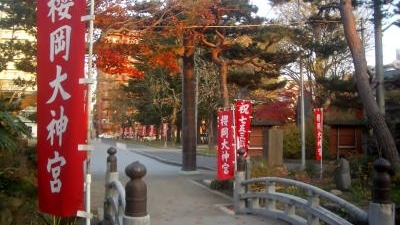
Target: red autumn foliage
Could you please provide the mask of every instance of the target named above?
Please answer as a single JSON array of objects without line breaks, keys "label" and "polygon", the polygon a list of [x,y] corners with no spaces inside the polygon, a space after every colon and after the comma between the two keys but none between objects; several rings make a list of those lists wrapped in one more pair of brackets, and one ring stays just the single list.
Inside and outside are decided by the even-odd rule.
[{"label": "red autumn foliage", "polygon": [[[140,60],[145,66],[152,68],[161,68],[171,75],[179,74],[181,70],[179,60],[183,53],[182,46],[176,46],[176,43],[167,43],[172,38],[176,38],[180,39],[187,30],[187,26],[199,23],[203,25],[208,25],[213,19],[213,15],[210,10],[210,6],[217,4],[214,0],[193,1],[195,2],[170,1],[165,3],[143,1],[139,3],[133,0],[116,0],[110,1],[104,0],[100,0],[95,2],[95,15],[96,13],[95,27],[101,30],[100,41],[97,49],[103,48],[101,41],[105,41],[109,35],[117,35],[123,31],[133,31],[140,32],[135,48],[129,55],[136,59]],[[122,61],[115,55],[106,51],[96,51],[99,57],[98,64],[99,67],[109,73],[116,73],[128,69],[132,72],[131,67],[124,67],[126,60],[122,58]],[[109,47],[117,52],[127,51],[127,48],[133,47],[128,44],[123,48],[118,49],[117,43],[113,43]],[[110,59],[106,58],[113,57]]]},{"label": "red autumn foliage", "polygon": [[295,108],[297,96],[297,92],[292,83],[289,83],[286,87],[277,93],[275,99],[263,104],[256,106],[254,112],[254,117],[261,119],[278,121],[282,123],[291,122],[289,121],[294,121],[296,112],[296,108]]},{"label": "red autumn foliage", "polygon": [[124,2],[120,0],[108,1],[110,0],[96,0],[95,3],[95,13],[96,19],[94,20],[94,24],[96,28],[99,28],[105,30],[110,28],[114,29],[118,29],[122,27],[122,25],[121,21],[125,21],[130,18],[129,13],[129,8],[124,5]]},{"label": "red autumn foliage", "polygon": [[142,71],[135,69],[132,63],[129,59],[129,58],[117,52],[107,49],[98,49],[97,53],[96,64],[98,68],[99,68],[106,73],[111,74],[116,74],[127,75],[131,77],[140,78],[144,75]]},{"label": "red autumn foliage", "polygon": [[269,120],[278,121],[282,123],[288,122],[289,121],[293,119],[295,115],[295,112],[291,106],[290,108],[290,103],[286,101],[281,101],[277,100],[271,102],[256,106],[254,112],[253,116],[260,119],[265,120]]},{"label": "red autumn foliage", "polygon": [[165,53],[160,53],[156,55],[155,55],[149,59],[148,64],[149,66],[154,68],[156,67],[160,67],[165,69],[171,73],[169,74],[177,74],[180,72],[180,68],[179,63],[175,54],[171,52],[163,52]]}]

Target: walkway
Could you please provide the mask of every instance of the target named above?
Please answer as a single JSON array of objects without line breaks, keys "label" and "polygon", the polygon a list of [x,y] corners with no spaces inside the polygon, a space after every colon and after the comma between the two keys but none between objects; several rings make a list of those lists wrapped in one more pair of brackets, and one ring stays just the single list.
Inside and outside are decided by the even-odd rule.
[{"label": "walkway", "polygon": [[[234,215],[231,207],[232,199],[203,185],[201,181],[215,179],[215,165],[215,158],[211,157],[198,157],[197,160],[199,170],[195,173],[186,174],[181,171],[181,167],[176,165],[180,165],[181,158],[181,154],[180,150],[174,149],[160,149],[137,146],[127,146],[127,149],[118,149],[120,155],[122,151],[122,156],[116,155],[123,160],[130,158],[132,162],[138,160],[141,162],[146,160],[147,174],[145,177],[148,189],[148,196],[147,208],[150,216],[151,224],[156,225],[208,225],[212,224],[231,225],[243,225],[247,224],[258,225],[266,225],[270,224],[283,225],[287,223],[273,219],[249,215]],[[93,178],[92,199],[92,209],[102,207],[104,192],[104,173],[98,172],[94,172]],[[104,154],[107,148],[114,145],[111,143],[104,143],[94,142],[96,150],[93,154]],[[120,178],[123,184],[127,183],[127,178],[119,166]],[[156,168],[160,168],[160,162],[171,164],[161,171]],[[97,159],[94,156],[92,160]],[[102,160],[106,159],[102,156]]]}]

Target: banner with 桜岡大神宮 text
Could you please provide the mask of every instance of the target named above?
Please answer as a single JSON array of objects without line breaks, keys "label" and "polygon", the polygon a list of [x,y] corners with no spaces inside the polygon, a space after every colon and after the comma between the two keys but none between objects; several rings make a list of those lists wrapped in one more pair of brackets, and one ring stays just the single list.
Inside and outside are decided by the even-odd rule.
[{"label": "banner with \u685c\u5ca1\u5927\u795e\u5bae text", "polygon": [[322,157],[323,143],[323,109],[321,108],[317,108],[315,109],[314,110],[314,118],[315,138],[315,153],[316,161],[321,161]]},{"label": "banner with \u685c\u5ca1\u5927\u795e\u5bae text", "polygon": [[218,151],[217,158],[217,180],[228,180],[233,178],[235,169],[235,158],[234,133],[233,126],[234,122],[233,111],[232,109],[224,109],[218,111],[217,128]]},{"label": "banner with \u685c\u5ca1\u5927\u795e\u5bae text", "polygon": [[39,211],[58,216],[76,216],[77,212],[83,209],[84,189],[84,163],[86,152],[78,150],[78,145],[87,144],[87,131],[88,109],[86,101],[87,93],[87,86],[79,83],[79,79],[84,77],[85,38],[86,24],[80,18],[86,14],[86,0],[71,0],[59,1],[50,0],[37,2],[37,45],[38,49],[37,56],[37,71],[38,99],[37,103],[38,117],[38,187]]}]

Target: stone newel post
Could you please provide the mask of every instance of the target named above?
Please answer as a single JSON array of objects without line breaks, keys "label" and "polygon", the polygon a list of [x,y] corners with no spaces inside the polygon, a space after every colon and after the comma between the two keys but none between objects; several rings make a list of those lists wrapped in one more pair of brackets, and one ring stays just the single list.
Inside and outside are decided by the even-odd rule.
[{"label": "stone newel post", "polygon": [[245,193],[246,189],[245,187],[241,185],[241,182],[245,180],[246,176],[246,160],[244,157],[245,151],[242,149],[238,149],[238,153],[239,155],[237,158],[237,170],[235,175],[234,192],[234,205],[235,213],[237,214],[242,213],[242,212],[245,208],[245,201],[240,199],[240,195]]},{"label": "stone newel post", "polygon": [[104,212],[104,219],[107,221],[111,221],[114,219],[112,218],[113,212],[113,207],[111,203],[109,202],[113,197],[118,196],[118,193],[113,189],[109,187],[110,186],[108,185],[114,181],[118,181],[119,177],[117,169],[117,156],[116,158],[117,149],[113,147],[111,147],[107,149],[108,156],[107,159],[107,167],[105,180],[106,182],[105,191]]},{"label": "stone newel post", "polygon": [[125,170],[126,175],[132,179],[125,185],[126,199],[126,203],[125,214],[123,220],[123,225],[150,225],[150,217],[147,212],[147,187],[146,183],[142,179],[146,173],[146,167],[142,164],[137,161],[127,166]]},{"label": "stone newel post", "polygon": [[395,225],[395,205],[391,202],[390,198],[391,180],[390,174],[389,174],[391,167],[390,163],[386,159],[380,158],[374,162],[374,168],[376,172],[373,181],[373,186],[371,192],[372,198],[371,202],[369,206],[368,218],[369,224],[390,225]]}]

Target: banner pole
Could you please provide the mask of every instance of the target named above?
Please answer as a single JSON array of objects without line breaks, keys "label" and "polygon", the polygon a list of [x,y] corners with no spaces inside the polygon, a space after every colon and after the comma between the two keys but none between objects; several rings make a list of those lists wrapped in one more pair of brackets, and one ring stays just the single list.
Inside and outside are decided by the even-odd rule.
[{"label": "banner pole", "polygon": [[[85,175],[86,189],[85,193],[86,201],[86,214],[87,212],[86,219],[86,225],[90,225],[91,215],[91,170],[90,166],[91,160],[91,151],[87,151],[86,168],[86,177]],[[88,75],[87,77],[90,81],[92,78],[93,56],[93,41],[94,19],[94,0],[90,0],[90,11],[89,30],[88,39],[89,43],[88,50]],[[92,115],[91,108],[92,101],[91,100],[91,84],[89,83],[87,87],[87,102],[88,114],[87,135],[87,139],[88,145],[91,138]]]},{"label": "banner pole", "polygon": [[320,179],[324,178],[323,177],[323,139],[324,118],[323,108],[320,108],[321,116],[321,134],[322,132],[321,137],[321,154],[320,171]]},{"label": "banner pole", "polygon": [[235,108],[233,105],[230,109],[231,109],[232,113],[233,127],[232,126],[233,132],[233,138],[234,142],[233,140],[234,150],[234,166],[235,164],[234,172],[236,175],[237,167],[237,148],[236,125]]},{"label": "banner pole", "polygon": [[320,165],[320,179],[324,178],[323,177],[323,163],[322,162],[323,160],[321,156]]}]

